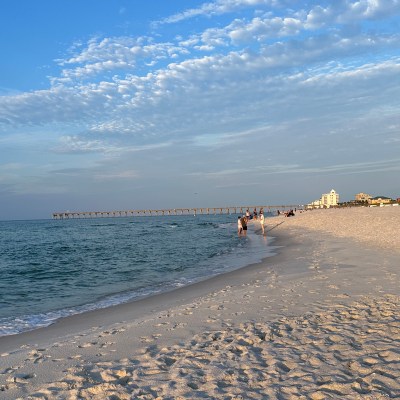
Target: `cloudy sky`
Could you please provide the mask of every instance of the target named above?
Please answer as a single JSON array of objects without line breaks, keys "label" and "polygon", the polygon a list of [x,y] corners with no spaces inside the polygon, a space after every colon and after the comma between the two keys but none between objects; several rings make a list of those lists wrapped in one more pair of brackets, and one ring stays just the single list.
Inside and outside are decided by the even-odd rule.
[{"label": "cloudy sky", "polygon": [[154,0],[145,2],[137,0],[3,0],[0,14],[0,219],[49,218],[54,211],[71,211],[195,207],[212,207],[254,204],[301,204],[312,201],[334,188],[344,200],[351,200],[359,191],[400,198],[400,0],[346,0],[324,1],[266,0]]}]

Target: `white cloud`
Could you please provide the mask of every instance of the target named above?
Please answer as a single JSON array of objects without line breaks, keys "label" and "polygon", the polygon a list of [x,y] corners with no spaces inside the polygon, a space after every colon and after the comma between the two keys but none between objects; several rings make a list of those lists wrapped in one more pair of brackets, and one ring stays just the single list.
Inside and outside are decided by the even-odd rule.
[{"label": "white cloud", "polygon": [[361,1],[348,2],[348,6],[342,15],[338,16],[338,22],[352,22],[353,18],[360,19],[376,19],[391,16],[395,13],[400,11],[400,0],[359,0]]},{"label": "white cloud", "polygon": [[[331,22],[344,23],[354,23],[362,19],[376,19],[389,17],[400,10],[400,4],[399,0],[362,0],[358,1],[344,0],[337,0],[326,6],[320,5],[316,5],[309,10],[301,9],[292,12],[295,14],[306,16],[306,24],[307,28],[315,29],[325,25]],[[214,2],[203,3],[200,7],[186,10],[168,17],[163,20],[158,22],[158,24],[167,23],[177,23],[187,19],[201,16],[208,17],[229,13],[247,8],[254,9],[256,14],[257,6],[264,10],[279,9],[283,9],[287,7],[286,12],[291,11],[294,6],[292,1],[262,0],[217,0]]]},{"label": "white cloud", "polygon": [[189,19],[200,16],[208,17],[233,12],[248,7],[267,6],[271,7],[279,5],[281,2],[274,0],[217,0],[213,2],[204,3],[198,8],[189,9],[171,16],[162,20],[158,22],[158,24],[167,23],[176,23],[184,20]]},{"label": "white cloud", "polygon": [[341,0],[339,1],[331,2],[330,6],[325,7],[318,5],[312,8],[308,13],[306,21],[307,28],[316,29],[331,23],[348,24],[355,24],[363,20],[374,20],[392,16],[400,11],[400,4],[399,0],[363,0],[357,1]]},{"label": "white cloud", "polygon": [[[88,153],[101,153],[112,156],[113,155],[119,155],[123,153],[145,152],[148,151],[165,148],[173,145],[173,142],[163,142],[151,144],[130,144],[126,142],[121,142],[108,140],[100,140],[98,139],[94,140],[82,135],[68,136],[69,135],[60,137],[58,145],[53,148],[54,152],[59,154]],[[107,130],[108,134],[112,128],[108,128]],[[98,132],[96,128],[94,132]]]},{"label": "white cloud", "polygon": [[247,177],[251,176],[252,178],[259,177],[263,175],[290,174],[340,174],[356,174],[372,172],[396,171],[400,171],[400,158],[388,160],[376,161],[357,162],[344,164],[321,165],[313,167],[308,167],[297,164],[275,164],[256,166],[250,168],[232,169],[228,169],[210,172],[202,172],[187,174],[193,176],[207,180],[217,180],[230,178],[237,179],[243,176]]},{"label": "white cloud", "polygon": [[61,77],[50,77],[54,85],[61,84],[73,83],[75,79],[85,79],[99,75],[103,73],[123,71],[123,74],[134,73],[136,69],[155,65],[160,61],[171,58],[175,58],[187,54],[188,50],[180,45],[169,43],[153,43],[151,38],[112,37],[110,38],[92,38],[84,48],[82,43],[70,50],[75,54],[71,57],[57,60],[58,64],[64,68],[61,72]]},{"label": "white cloud", "polygon": [[96,180],[104,181],[109,180],[119,180],[117,179],[129,180],[134,179],[138,177],[138,175],[136,171],[132,171],[128,170],[130,171],[122,171],[105,173],[97,174],[94,176]]},{"label": "white cloud", "polygon": [[[395,59],[363,65],[324,63],[333,54],[345,56],[353,51],[350,41],[344,44],[341,38],[333,38],[323,42],[311,41],[302,47],[293,43],[276,44],[264,48],[262,54],[232,52],[226,56],[203,57],[169,65],[167,69],[161,70],[142,78],[133,76],[108,82],[70,87],[58,87],[48,90],[10,97],[1,97],[0,117],[13,125],[69,124],[62,129],[73,132],[63,144],[68,151],[106,151],[110,145],[103,147],[105,138],[116,135],[135,138],[140,141],[165,142],[168,137],[172,139],[187,135],[186,126],[192,126],[191,136],[230,132],[233,127],[244,129],[250,119],[253,124],[279,118],[279,113],[273,115],[282,100],[289,106],[292,99],[307,95],[311,105],[316,92],[326,90],[325,97],[334,99],[343,90],[343,96],[349,96],[346,87],[352,86],[352,97],[364,97],[372,81],[381,86],[379,91],[382,96],[395,80],[399,71],[400,60]],[[372,49],[395,43],[395,38],[371,41],[361,37],[355,42],[358,52],[363,47]],[[321,64],[301,72],[292,69],[305,63],[317,63],[318,60]],[[85,131],[89,142],[79,143],[75,140]],[[205,123],[203,115],[208,115]]]},{"label": "white cloud", "polygon": [[104,141],[98,140],[89,140],[76,136],[64,136],[60,138],[60,145],[54,149],[55,152],[60,153],[84,153],[103,152],[107,152],[119,150],[117,148]]},{"label": "white cloud", "polygon": [[[51,126],[52,134],[62,137],[56,151],[60,153],[92,153],[105,154],[147,150],[155,146],[165,146],[182,139],[207,147],[220,146],[221,139],[236,141],[245,132],[280,123],[287,118],[309,118],[332,109],[343,110],[343,101],[352,102],[357,114],[356,102],[360,102],[367,111],[378,103],[370,96],[377,96],[384,103],[393,104],[398,94],[396,85],[389,97],[389,90],[399,73],[400,60],[387,55],[399,51],[400,34],[357,31],[345,34],[338,29],[312,32],[333,18],[337,20],[348,13],[356,3],[341,1],[327,8],[314,6],[307,12],[286,11],[286,15],[264,14],[252,19],[235,19],[222,28],[213,27],[185,39],[181,34],[175,42],[158,42],[148,37],[93,38],[88,44],[76,47],[74,56],[59,61],[63,68],[61,75],[53,79],[54,86],[44,90],[0,97],[0,120],[5,131],[11,126],[41,127]],[[229,10],[247,6],[274,5],[270,2],[223,1],[208,4],[209,10]],[[377,1],[369,16],[381,15],[397,6],[396,2],[385,3]],[[121,68],[121,74],[109,77],[107,73]],[[208,56],[199,56],[195,49],[209,52]],[[358,11],[357,18],[366,18],[365,13]],[[152,68],[144,68],[146,62]]]},{"label": "white cloud", "polygon": [[[227,48],[231,45],[239,46],[242,45],[258,45],[282,38],[290,37],[295,38],[301,33],[306,34],[298,41],[307,40],[319,28],[333,22],[347,22],[349,9],[348,5],[346,9],[342,3],[341,4],[324,8],[317,6],[312,9],[308,12],[301,12],[293,13],[293,16],[279,17],[269,13],[261,17],[259,16],[250,20],[242,19],[236,19],[224,27],[220,28],[209,28],[200,34],[194,35],[187,41],[181,40],[180,45],[191,46],[196,49],[204,51],[210,51],[220,48]],[[328,29],[326,35],[341,37],[343,35],[338,25],[333,29]],[[362,14],[351,16],[351,23],[357,23],[364,18]],[[352,36],[347,36],[349,42],[352,43]],[[369,33],[373,40],[374,35]],[[318,32],[316,34],[320,35],[322,33]],[[397,34],[392,37],[397,38]]]}]

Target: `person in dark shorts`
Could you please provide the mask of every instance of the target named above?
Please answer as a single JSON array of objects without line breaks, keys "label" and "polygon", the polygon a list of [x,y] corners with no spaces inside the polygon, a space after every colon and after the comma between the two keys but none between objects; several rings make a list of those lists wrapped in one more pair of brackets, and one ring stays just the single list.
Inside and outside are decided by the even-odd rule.
[{"label": "person in dark shorts", "polygon": [[245,216],[244,215],[241,219],[242,227],[242,231],[244,236],[246,236],[247,232],[247,217]]}]

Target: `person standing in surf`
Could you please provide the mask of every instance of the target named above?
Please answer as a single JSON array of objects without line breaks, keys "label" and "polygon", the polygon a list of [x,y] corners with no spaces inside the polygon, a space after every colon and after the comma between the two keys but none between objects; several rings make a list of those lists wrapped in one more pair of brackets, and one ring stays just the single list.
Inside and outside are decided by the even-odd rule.
[{"label": "person standing in surf", "polygon": [[240,236],[242,234],[243,230],[241,218],[242,217],[238,216],[238,220],[237,224],[238,230],[238,235]]},{"label": "person standing in surf", "polygon": [[264,215],[262,210],[260,210],[259,220],[261,225],[262,233],[265,236],[264,224],[265,220]]},{"label": "person standing in surf", "polygon": [[247,218],[248,217],[244,216],[239,220],[241,221],[243,236],[246,236],[247,234]]}]

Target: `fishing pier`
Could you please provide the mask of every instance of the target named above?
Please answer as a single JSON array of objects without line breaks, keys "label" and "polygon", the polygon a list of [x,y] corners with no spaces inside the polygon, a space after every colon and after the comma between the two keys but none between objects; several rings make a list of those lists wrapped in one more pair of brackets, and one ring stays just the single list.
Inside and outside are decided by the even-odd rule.
[{"label": "fishing pier", "polygon": [[283,212],[286,210],[303,208],[303,205],[280,205],[276,206],[270,205],[259,205],[257,206],[241,206],[219,207],[209,207],[203,208],[199,207],[187,208],[165,209],[133,210],[107,211],[93,211],[73,212],[69,211],[61,212],[56,212],[52,214],[52,219],[77,219],[100,218],[130,217],[143,216],[158,216],[181,215],[195,215],[200,214],[204,215],[227,214],[245,214],[248,209],[252,213],[254,209],[259,213],[261,209],[264,212],[273,212],[279,210]]}]

